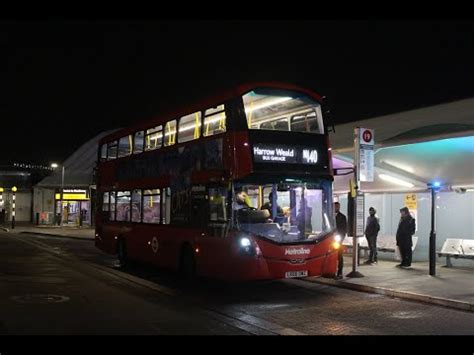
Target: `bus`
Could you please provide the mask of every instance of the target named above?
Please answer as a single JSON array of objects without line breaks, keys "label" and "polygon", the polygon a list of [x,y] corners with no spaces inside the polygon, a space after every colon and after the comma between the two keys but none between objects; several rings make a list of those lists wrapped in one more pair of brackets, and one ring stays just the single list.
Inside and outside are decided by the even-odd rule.
[{"label": "bus", "polygon": [[152,119],[112,133],[99,141],[96,177],[98,205],[96,219],[95,246],[106,252],[117,255],[121,265],[134,261],[177,271],[186,278],[203,277],[233,281],[243,281],[321,276],[334,278],[337,267],[337,252],[340,247],[340,238],[335,232],[332,191],[333,175],[327,123],[323,113],[321,96],[311,90],[291,84],[271,82],[238,85],[202,101],[167,112]]}]

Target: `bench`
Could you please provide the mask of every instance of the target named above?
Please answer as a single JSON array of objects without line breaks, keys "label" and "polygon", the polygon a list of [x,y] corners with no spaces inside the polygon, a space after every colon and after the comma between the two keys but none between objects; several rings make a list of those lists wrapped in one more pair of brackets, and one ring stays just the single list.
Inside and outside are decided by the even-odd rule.
[{"label": "bench", "polygon": [[474,259],[474,239],[451,239],[449,238],[445,240],[441,251],[437,252],[438,257],[446,257],[446,267],[452,267],[451,257],[454,257],[456,259],[460,258],[465,259]]},{"label": "bench", "polygon": [[[379,235],[377,238],[377,251],[382,252],[391,252],[395,253],[394,256],[395,260],[400,260],[400,257],[396,243],[396,237],[392,235]],[[366,258],[369,250],[367,239],[365,236],[359,238],[359,248],[365,252],[365,256]],[[346,237],[343,242],[343,245],[347,247],[352,247],[352,237]],[[414,236],[412,238],[413,245],[412,246],[412,250],[413,252],[417,244],[418,237]]]}]

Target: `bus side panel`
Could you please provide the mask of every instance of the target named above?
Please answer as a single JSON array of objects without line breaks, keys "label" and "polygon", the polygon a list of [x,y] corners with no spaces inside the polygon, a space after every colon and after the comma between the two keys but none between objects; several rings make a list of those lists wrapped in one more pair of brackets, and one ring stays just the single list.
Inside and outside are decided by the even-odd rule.
[{"label": "bus side panel", "polygon": [[250,150],[249,136],[247,131],[236,131],[233,136],[234,138],[233,145],[235,148],[235,154],[230,158],[234,165],[233,174],[233,178],[239,178],[247,175],[251,173],[253,168],[252,158],[252,154]]}]

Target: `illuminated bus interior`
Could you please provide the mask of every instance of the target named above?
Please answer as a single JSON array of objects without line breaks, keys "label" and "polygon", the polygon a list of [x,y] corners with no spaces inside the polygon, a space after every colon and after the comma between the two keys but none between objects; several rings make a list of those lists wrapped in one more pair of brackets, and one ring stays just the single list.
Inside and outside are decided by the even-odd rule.
[{"label": "illuminated bus interior", "polygon": [[[244,232],[269,239],[279,243],[289,243],[303,241],[313,241],[325,235],[332,230],[332,206],[330,202],[330,187],[328,183],[314,184],[293,183],[291,184],[270,184],[266,185],[242,184],[236,184],[234,190],[233,210],[237,229]],[[276,202],[276,208],[273,207]]]},{"label": "illuminated bus interior", "polygon": [[264,88],[251,91],[243,95],[243,99],[247,121],[247,125],[249,129],[275,130],[282,131],[305,132],[323,134],[324,128],[322,114],[320,104],[316,101],[302,94],[293,91],[273,89],[262,89]]}]

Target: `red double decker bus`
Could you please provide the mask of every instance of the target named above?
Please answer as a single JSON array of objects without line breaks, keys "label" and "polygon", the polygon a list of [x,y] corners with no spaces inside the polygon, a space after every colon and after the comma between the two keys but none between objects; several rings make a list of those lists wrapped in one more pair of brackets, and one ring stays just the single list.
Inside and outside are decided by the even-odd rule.
[{"label": "red double decker bus", "polygon": [[106,252],[116,254],[123,265],[131,260],[180,271],[188,278],[196,275],[227,280],[251,280],[314,276],[335,276],[337,262],[338,238],[335,234],[332,205],[332,168],[327,126],[321,107],[321,97],[310,90],[285,83],[254,83],[235,87],[214,97],[160,116],[149,121],[110,134],[99,141],[99,158],[97,170],[98,206],[95,245]]}]

